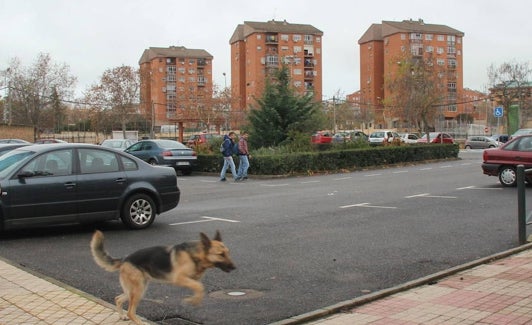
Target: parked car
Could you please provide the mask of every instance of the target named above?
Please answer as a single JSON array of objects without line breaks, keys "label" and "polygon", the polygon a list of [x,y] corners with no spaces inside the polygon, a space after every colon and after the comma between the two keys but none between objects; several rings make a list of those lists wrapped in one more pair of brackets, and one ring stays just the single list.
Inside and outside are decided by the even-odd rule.
[{"label": "parked car", "polygon": [[[517,181],[516,167],[521,164],[525,166],[525,168],[532,168],[532,135],[523,135],[512,139],[500,147],[498,148],[484,150],[482,168],[484,175],[497,176],[502,185],[508,187],[515,186]],[[532,183],[532,175],[527,175],[525,180],[529,183]]]},{"label": "parked car", "polygon": [[401,138],[397,132],[389,130],[379,130],[371,133],[368,138],[370,145],[381,145],[386,141],[390,143],[395,139],[399,139]]},{"label": "parked car", "polygon": [[118,150],[122,150],[122,151],[126,149],[135,143],[136,143],[136,141],[131,139],[105,139],[101,144],[101,146],[109,148],[117,149]]},{"label": "parked car", "polygon": [[524,135],[532,134],[532,128],[521,128],[523,129],[519,129],[512,134],[509,139],[512,139],[519,136]]},{"label": "parked car", "polygon": [[39,139],[34,142],[36,144],[43,144],[60,143],[67,143],[66,141],[58,139],[46,138],[42,138],[44,139]]},{"label": "parked car", "polygon": [[[430,132],[429,135],[430,139],[430,143],[436,144],[445,143],[449,144],[448,143],[452,144],[454,143],[454,139],[453,138],[450,134],[446,133],[436,132]],[[428,139],[427,138],[427,134],[425,134],[416,142],[421,143],[427,143]]]},{"label": "parked car", "polygon": [[30,144],[31,142],[21,139],[0,139],[0,143],[23,143]]},{"label": "parked car", "polygon": [[501,143],[505,143],[509,140],[509,136],[506,134],[496,134],[498,135],[493,135],[489,137],[492,138],[492,139]]},{"label": "parked car", "polygon": [[196,146],[201,145],[207,144],[211,141],[215,139],[222,139],[222,135],[214,133],[201,133],[197,134],[194,134],[190,136],[186,143],[187,146],[194,149]]},{"label": "parked car", "polygon": [[399,134],[402,139],[404,143],[411,144],[415,144],[419,138],[419,135],[418,135],[414,133],[399,133]]},{"label": "parked car", "polygon": [[0,143],[0,156],[10,151],[20,147],[31,145],[31,143]]},{"label": "parked car", "polygon": [[317,144],[330,143],[332,142],[333,134],[331,131],[325,130],[321,130],[323,131],[318,131],[314,133],[311,137],[311,142]]},{"label": "parked car", "polygon": [[161,165],[173,167],[177,171],[181,171],[183,175],[190,175],[193,169],[197,164],[197,155],[195,151],[181,143],[173,140],[151,139],[147,140],[142,140],[134,144],[124,151],[153,165]]},{"label": "parked car", "polygon": [[502,143],[499,142],[487,136],[471,136],[466,139],[466,140],[464,145],[465,149],[481,149],[494,148],[499,147]]},{"label": "parked car", "polygon": [[0,156],[0,186],[2,193],[0,197],[0,230],[36,226],[46,226],[56,224],[89,223],[121,219],[126,226],[133,229],[142,229],[152,225],[156,215],[174,208],[179,204],[180,194],[175,171],[170,168],[149,165],[139,159],[118,151],[95,145],[94,144],[55,144],[31,145],[18,148]]}]

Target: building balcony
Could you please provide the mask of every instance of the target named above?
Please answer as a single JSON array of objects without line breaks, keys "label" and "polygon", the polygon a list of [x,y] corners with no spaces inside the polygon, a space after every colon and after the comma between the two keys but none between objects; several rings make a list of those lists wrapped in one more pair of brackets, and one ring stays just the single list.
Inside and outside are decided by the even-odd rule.
[{"label": "building balcony", "polygon": [[278,44],[278,38],[277,34],[268,34],[270,35],[266,35],[266,39],[265,40],[266,44]]}]

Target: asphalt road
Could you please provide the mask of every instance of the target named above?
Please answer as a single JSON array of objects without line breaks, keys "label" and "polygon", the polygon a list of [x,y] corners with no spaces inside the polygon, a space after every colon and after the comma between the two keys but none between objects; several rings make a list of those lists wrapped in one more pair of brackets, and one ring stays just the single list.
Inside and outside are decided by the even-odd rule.
[{"label": "asphalt road", "polygon": [[203,280],[209,294],[200,307],[183,305],[180,300],[190,293],[186,290],[154,283],[149,287],[138,313],[161,324],[267,324],[389,287],[514,247],[518,245],[516,188],[502,188],[496,178],[482,175],[480,168],[481,151],[460,152],[460,160],[378,169],[349,173],[273,179],[251,179],[244,183],[218,182],[218,177],[201,175],[179,178],[183,199],[177,208],[160,216],[149,230],[127,231],[119,222],[90,226],[59,227],[3,233],[0,242],[0,255],[112,303],[115,296],[121,292],[116,273],[103,272],[91,259],[88,244],[94,227],[105,232],[107,249],[114,257],[123,256],[139,248],[156,245],[168,245],[198,238],[199,231],[211,236],[219,229],[238,269],[228,274],[218,270],[209,270]]}]

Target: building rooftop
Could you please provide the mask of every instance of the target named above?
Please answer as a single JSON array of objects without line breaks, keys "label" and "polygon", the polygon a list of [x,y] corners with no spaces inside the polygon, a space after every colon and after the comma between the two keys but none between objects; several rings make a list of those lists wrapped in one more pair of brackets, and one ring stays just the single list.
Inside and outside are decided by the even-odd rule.
[{"label": "building rooftop", "polygon": [[188,49],[182,46],[171,46],[167,48],[155,47],[151,47],[145,50],[144,51],[139,61],[139,64],[150,62],[155,58],[196,58],[213,59],[212,55],[206,51],[201,49]]},{"label": "building rooftop", "polygon": [[455,35],[463,37],[465,33],[445,25],[431,24],[425,23],[422,19],[416,20],[409,19],[411,20],[404,20],[400,22],[392,21],[382,21],[382,24],[372,24],[359,40],[358,43],[361,44],[372,41],[381,41],[387,36],[399,33],[417,33],[428,34]]},{"label": "building rooftop", "polygon": [[286,20],[282,21],[271,20],[266,22],[258,22],[246,21],[242,24],[238,25],[230,39],[230,44],[243,40],[250,35],[254,33],[280,33],[295,34],[297,33],[309,35],[323,35],[322,31],[308,24],[294,24],[288,23]]}]

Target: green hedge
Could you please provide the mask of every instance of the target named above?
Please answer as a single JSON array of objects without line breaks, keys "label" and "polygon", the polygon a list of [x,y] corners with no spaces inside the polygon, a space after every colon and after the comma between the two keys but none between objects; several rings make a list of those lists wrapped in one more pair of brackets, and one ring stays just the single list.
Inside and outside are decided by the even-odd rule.
[{"label": "green hedge", "polygon": [[[441,159],[458,158],[459,146],[455,144],[429,144],[425,145],[391,146],[354,149],[335,150],[299,153],[266,155],[252,156],[248,173],[252,175],[282,175],[305,174],[320,172],[347,170],[355,170],[370,167]],[[219,172],[223,165],[223,157],[219,154],[198,154],[198,162],[197,171],[206,172]],[[238,169],[238,157],[234,157],[235,163]]]}]

